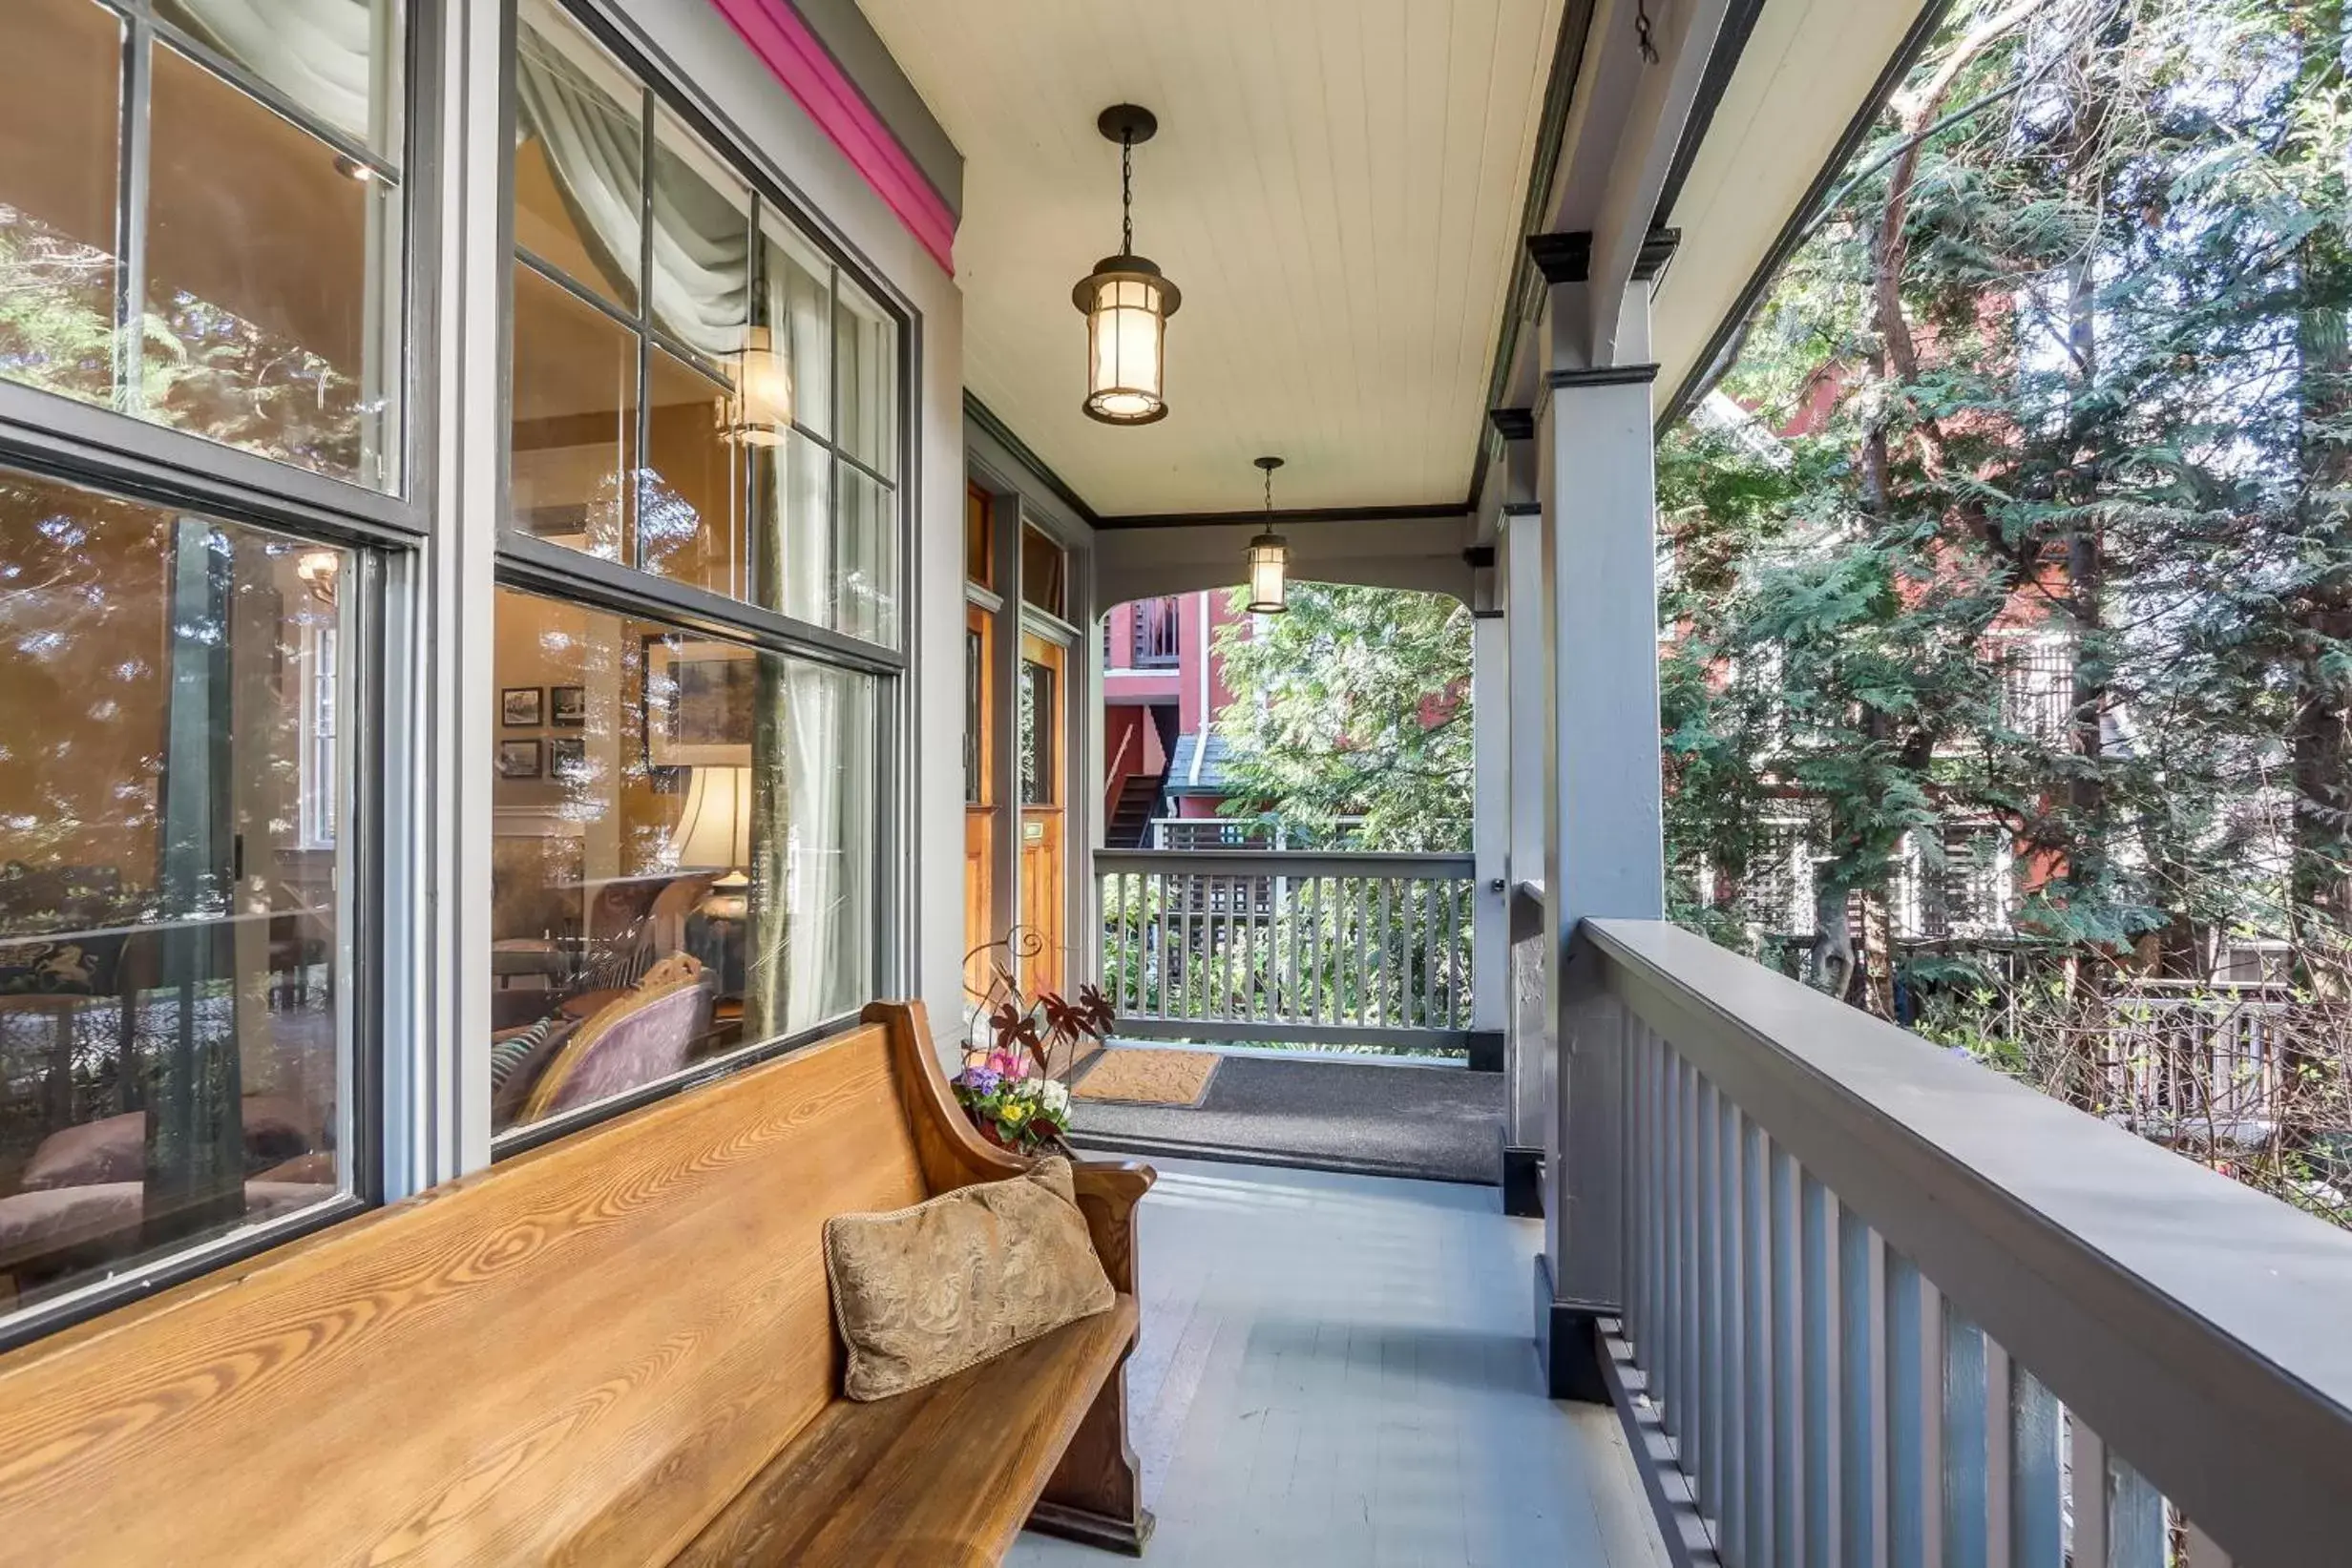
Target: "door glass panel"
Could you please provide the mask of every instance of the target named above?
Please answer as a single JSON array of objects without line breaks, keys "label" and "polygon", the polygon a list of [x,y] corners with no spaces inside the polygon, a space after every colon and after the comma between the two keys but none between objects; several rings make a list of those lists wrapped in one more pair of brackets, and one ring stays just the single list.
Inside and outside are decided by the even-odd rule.
[{"label": "door glass panel", "polygon": [[665,351],[652,351],[648,429],[648,461],[639,477],[637,520],[640,563],[645,570],[723,595],[742,596],[741,465],[726,427],[732,388]]},{"label": "door glass panel", "polygon": [[639,339],[635,334],[520,262],[514,269],[513,408],[511,490],[514,525],[523,532],[607,559],[623,560],[624,476],[636,464]]},{"label": "door glass panel", "polygon": [[157,13],[216,49],[290,100],[301,111],[391,157],[401,147],[403,9],[398,0],[337,0],[325,5],[268,0],[157,0]]},{"label": "door glass panel", "polygon": [[0,1311],[32,1305],[168,1251],[329,1202],[351,1189],[347,939],[350,689],[335,657],[357,573],[349,551],[0,470],[0,580],[10,584],[0,666],[10,721],[0,735],[0,1269],[13,1288]]},{"label": "door glass panel", "polygon": [[641,91],[552,0],[526,0],[519,10],[515,59],[516,144],[514,161],[514,238],[518,244],[575,281],[628,310],[637,305],[642,230],[643,157]]},{"label": "door glass panel", "polygon": [[737,1051],[851,1014],[873,994],[878,706],[872,678],[542,596],[501,590],[496,629],[498,775],[494,786],[492,953],[494,1128],[500,1133],[611,1098]]},{"label": "door glass panel", "polygon": [[396,193],[324,142],[173,49],[156,48],[151,115],[153,151],[140,406],[162,423],[342,479],[376,486],[389,485],[397,359],[379,350],[372,324],[396,315],[381,259],[395,254]]},{"label": "door glass panel", "polygon": [[1051,805],[1057,801],[1055,763],[1055,671],[1046,664],[1023,659],[1018,699],[1021,802],[1025,805]]},{"label": "door glass panel", "polygon": [[117,226],[118,99],[123,30],[113,15],[88,0],[11,0],[6,48],[0,50],[0,374],[52,392],[103,404],[113,397]]}]

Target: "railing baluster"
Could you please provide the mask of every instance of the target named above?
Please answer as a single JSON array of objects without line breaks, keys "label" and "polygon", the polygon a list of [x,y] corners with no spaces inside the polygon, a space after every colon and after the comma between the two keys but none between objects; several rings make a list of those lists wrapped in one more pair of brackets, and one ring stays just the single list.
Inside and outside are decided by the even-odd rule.
[{"label": "railing baluster", "polygon": [[1741,1161],[1742,1397],[1740,1497],[1742,1512],[1744,1562],[1758,1565],[1773,1563],[1773,1416],[1771,1176],[1763,1129],[1744,1115],[1737,1119]]},{"label": "railing baluster", "polygon": [[2108,1457],[2104,1441],[2075,1412],[2068,1411],[2068,1490],[2072,1529],[2069,1560],[2074,1568],[2109,1568]]},{"label": "railing baluster", "polygon": [[1673,1431],[1683,1469],[1694,1476],[1698,1474],[1699,1435],[1703,1423],[1698,1409],[1704,1396],[1701,1377],[1699,1239],[1702,1233],[1700,1166],[1696,1131],[1700,1093],[1697,1070],[1676,1053],[1673,1112],[1675,1143],[1674,1266],[1673,1310],[1674,1320]]},{"label": "railing baluster", "polygon": [[1842,1399],[1839,1475],[1842,1533],[1841,1550],[1844,1568],[1885,1568],[1887,1558],[1886,1505],[1886,1398],[1885,1248],[1874,1230],[1853,1209],[1839,1204],[1840,1340],[1840,1384]]},{"label": "railing baluster", "polygon": [[2009,1441],[2008,1534],[2010,1568],[2064,1568],[2065,1548],[2064,1495],[2060,1404],[2048,1389],[2026,1369],[2011,1364],[2007,1393]]},{"label": "railing baluster", "polygon": [[2012,1568],[2014,1557],[2015,1465],[2012,1411],[2014,1372],[2006,1349],[1996,1341],[1979,1331],[1984,1352],[1985,1535],[1984,1558],[1987,1568]]},{"label": "railing baluster", "polygon": [[1802,1411],[1803,1558],[1806,1568],[1831,1568],[1839,1561],[1839,1489],[1838,1420],[1840,1405],[1838,1205],[1833,1194],[1813,1176],[1800,1170],[1802,1253],[1800,1290],[1803,1386]]},{"label": "railing baluster", "polygon": [[1719,1216],[1717,1229],[1719,1287],[1718,1330],[1722,1343],[1722,1375],[1718,1399],[1721,1502],[1719,1516],[1724,1536],[1736,1552],[1746,1543],[1746,1498],[1744,1490],[1743,1432],[1741,1393],[1744,1386],[1743,1190],[1740,1127],[1743,1116],[1735,1102],[1719,1092],[1716,1128]]},{"label": "railing baluster", "polygon": [[1989,1554],[1991,1445],[1989,1432],[1987,1346],[1984,1332],[1944,1304],[1941,1355],[1942,1370],[1942,1561],[1959,1568],[1984,1563]]},{"label": "railing baluster", "polygon": [[1722,1218],[1718,1096],[1712,1082],[1702,1078],[1693,1129],[1698,1153],[1697,1234],[1699,1272],[1698,1327],[1700,1379],[1694,1407],[1698,1463],[1695,1473],[1703,1508],[1720,1521],[1723,1517],[1724,1320],[1719,1233]]},{"label": "railing baluster", "polygon": [[1448,1021],[1438,1018],[1437,1011],[1438,989],[1436,984],[1441,951],[1435,944],[1438,923],[1436,919],[1436,885],[1425,879],[1420,884],[1422,943],[1419,951],[1422,972],[1420,1023],[1425,1027],[1441,1027]]},{"label": "railing baluster", "polygon": [[1929,1401],[1930,1377],[1941,1383],[1940,1316],[1931,1305],[1928,1286],[1908,1256],[1888,1249],[1886,1271],[1886,1343],[1887,1501],[1890,1558],[1900,1568],[1934,1568],[1941,1557],[1942,1535],[1936,1524],[1935,1503],[1941,1489],[1933,1485],[1932,1448],[1939,1447],[1938,1411]]},{"label": "railing baluster", "polygon": [[1771,1293],[1771,1456],[1772,1561],[1793,1567],[1801,1561],[1802,1493],[1805,1455],[1800,1427],[1803,1361],[1799,1319],[1802,1261],[1801,1223],[1797,1203],[1798,1171],[1785,1150],[1766,1139],[1770,1177]]}]

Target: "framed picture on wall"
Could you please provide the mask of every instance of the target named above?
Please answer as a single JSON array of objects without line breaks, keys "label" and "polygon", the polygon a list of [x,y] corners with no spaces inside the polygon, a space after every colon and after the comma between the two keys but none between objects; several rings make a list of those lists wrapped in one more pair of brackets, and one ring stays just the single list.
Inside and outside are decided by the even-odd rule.
[{"label": "framed picture on wall", "polygon": [[544,722],[543,690],[536,687],[502,688],[500,710],[502,726],[510,728],[537,728]]},{"label": "framed picture on wall", "polygon": [[655,637],[645,646],[645,741],[648,764],[659,769],[714,764],[750,766],[759,666],[754,650],[726,643]]},{"label": "framed picture on wall", "polygon": [[587,772],[585,740],[576,737],[555,737],[548,742],[548,764],[550,776],[557,781],[572,782],[585,779]]},{"label": "framed picture on wall", "polygon": [[583,728],[586,721],[586,689],[580,685],[557,685],[549,687],[550,720],[554,727]]},{"label": "framed picture on wall", "polygon": [[536,738],[524,740],[504,740],[498,743],[497,763],[499,777],[508,780],[534,780],[542,778],[541,744]]}]

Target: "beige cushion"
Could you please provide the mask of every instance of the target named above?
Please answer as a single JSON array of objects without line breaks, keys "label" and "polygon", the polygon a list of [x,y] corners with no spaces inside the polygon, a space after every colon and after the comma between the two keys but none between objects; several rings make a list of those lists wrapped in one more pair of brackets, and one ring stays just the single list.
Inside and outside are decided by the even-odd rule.
[{"label": "beige cushion", "polygon": [[835,1216],[825,1224],[826,1261],[835,1317],[849,1352],[844,1392],[851,1400],[876,1400],[942,1379],[1075,1320],[1110,1309],[1116,1298],[1076,1203],[1069,1160],[1043,1159],[1026,1176],[971,1185],[893,1213]]}]

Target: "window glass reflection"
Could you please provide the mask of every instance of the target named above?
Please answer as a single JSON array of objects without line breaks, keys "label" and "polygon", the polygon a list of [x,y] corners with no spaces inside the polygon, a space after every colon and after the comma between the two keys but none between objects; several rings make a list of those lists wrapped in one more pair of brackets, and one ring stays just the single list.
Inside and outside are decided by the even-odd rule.
[{"label": "window glass reflection", "polygon": [[343,883],[350,695],[334,657],[356,564],[350,552],[0,470],[0,672],[11,721],[0,737],[0,1310],[28,1307],[167,1251],[335,1199],[352,1181],[342,1122],[348,1100]]},{"label": "window glass reflection", "polygon": [[745,345],[749,278],[751,202],[749,188],[697,137],[666,114],[657,116],[652,190],[653,316],[656,324],[690,347],[717,360],[738,353]]},{"label": "window glass reflection", "polygon": [[116,296],[119,270],[116,229],[121,28],[114,15],[88,0],[11,0],[6,49],[0,49],[0,374],[66,396],[105,404],[114,396]]},{"label": "window glass reflection", "polygon": [[643,180],[641,90],[550,0],[528,0],[519,10],[515,59],[517,139],[514,163],[514,234],[516,243],[583,285],[627,309],[636,307],[640,261]]},{"label": "window glass reflection", "polygon": [[493,1025],[494,1128],[501,1133],[625,1093],[749,1045],[809,1030],[855,1012],[873,993],[877,707],[872,678],[529,594],[501,590],[497,617],[498,776],[494,786]]},{"label": "window glass reflection", "polygon": [[173,49],[155,49],[151,124],[153,149],[140,405],[163,423],[336,477],[377,486],[390,482],[388,422],[397,360],[370,342],[371,322],[385,318],[378,259],[398,203],[382,179]]},{"label": "window glass reflection", "polygon": [[636,467],[639,340],[635,334],[528,266],[517,262],[514,275],[514,356],[511,441],[511,502],[514,526],[524,532],[606,559],[624,560],[624,476]]},{"label": "window glass reflection", "polygon": [[733,388],[664,350],[653,352],[649,387],[647,462],[637,486],[637,522],[640,564],[650,572],[724,595],[745,596],[739,570],[745,558],[740,522],[744,465],[728,424]]},{"label": "window glass reflection", "polygon": [[402,7],[397,0],[157,0],[156,12],[244,68],[305,113],[388,157],[399,151],[402,120],[401,62]]}]

